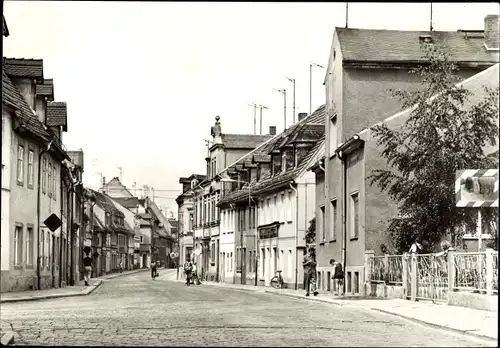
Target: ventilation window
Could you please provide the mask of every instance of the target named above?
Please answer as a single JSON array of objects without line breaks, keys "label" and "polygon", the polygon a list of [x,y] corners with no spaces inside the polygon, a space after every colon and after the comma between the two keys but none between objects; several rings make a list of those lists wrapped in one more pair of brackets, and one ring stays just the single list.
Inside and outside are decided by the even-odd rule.
[{"label": "ventilation window", "polygon": [[420,36],[419,37],[419,41],[424,43],[433,43],[433,39],[431,35],[422,35]]}]

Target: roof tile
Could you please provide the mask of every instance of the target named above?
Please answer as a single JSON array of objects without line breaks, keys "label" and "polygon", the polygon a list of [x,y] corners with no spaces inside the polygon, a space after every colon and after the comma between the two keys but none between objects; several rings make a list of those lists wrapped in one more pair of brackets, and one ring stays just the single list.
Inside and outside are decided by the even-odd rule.
[{"label": "roof tile", "polygon": [[424,60],[419,37],[423,35],[430,35],[435,43],[441,43],[449,48],[450,61],[458,62],[499,62],[499,51],[487,51],[484,46],[484,37],[474,38],[466,38],[464,32],[440,31],[407,31],[341,28],[337,27],[336,30],[341,48],[343,60],[371,62],[423,61]]},{"label": "roof tile", "polygon": [[49,102],[47,105],[47,109],[46,126],[63,126],[66,132],[67,130],[67,106],[65,102]]},{"label": "roof tile", "polygon": [[274,136],[270,135],[259,135],[237,134],[222,134],[221,136],[223,144],[225,148],[251,149],[253,149],[262,143],[268,140]]},{"label": "roof tile", "polygon": [[7,58],[3,57],[3,67],[6,72],[9,76],[18,77],[26,77],[43,78],[43,59],[35,59],[13,58]]},{"label": "roof tile", "polygon": [[49,140],[50,137],[37,116],[16,87],[10,79],[5,70],[2,70],[2,102],[18,110],[16,114],[29,132],[45,140]]}]

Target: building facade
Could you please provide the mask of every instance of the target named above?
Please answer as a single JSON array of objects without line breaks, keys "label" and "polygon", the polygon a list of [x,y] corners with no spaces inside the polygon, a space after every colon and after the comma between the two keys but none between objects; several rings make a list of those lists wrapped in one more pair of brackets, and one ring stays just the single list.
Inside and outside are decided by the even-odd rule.
[{"label": "building facade", "polygon": [[[63,199],[61,192],[63,163],[71,161],[62,142],[62,133],[67,130],[66,105],[62,103],[62,119],[52,112],[51,107],[54,97],[53,80],[43,78],[43,60],[3,58],[2,85],[2,230],[7,232],[2,233],[1,271],[1,291],[14,291],[45,288],[61,286],[61,276],[69,263],[64,264],[60,254],[61,245],[75,255],[79,252],[66,245],[67,241],[65,227],[57,223],[62,219]],[[55,218],[55,223],[50,223],[49,217]]]},{"label": "building facade", "polygon": [[324,128],[325,106],[322,106],[311,115],[299,114],[299,122],[290,127],[244,156],[232,166],[226,169],[218,178],[224,185],[223,197],[219,203],[222,214],[221,222],[225,248],[221,249],[225,272],[223,279],[228,282],[269,286],[272,278],[276,275],[276,271],[281,270],[286,287],[298,288],[303,286],[302,258],[306,250],[305,234],[314,215],[315,189],[315,177],[307,170],[308,166],[322,156],[324,141]]},{"label": "building facade", "polygon": [[[485,33],[452,32],[426,32],[335,28],[325,80],[326,90],[326,106],[325,131],[326,137],[324,161],[315,167],[317,178],[317,200],[316,204],[318,276],[324,277],[330,270],[329,260],[333,258],[342,262],[345,270],[347,290],[353,293],[359,292],[364,282],[364,250],[373,250],[379,254],[382,245],[389,246],[388,236],[383,233],[388,219],[396,216],[397,209],[395,204],[379,193],[371,192],[363,179],[369,174],[363,163],[380,161],[380,157],[371,157],[365,151],[366,145],[363,140],[352,138],[359,132],[397,113],[401,107],[399,101],[391,96],[388,89],[414,91],[421,87],[421,78],[415,74],[408,74],[409,70],[422,63],[422,44],[439,44],[445,41],[449,50],[450,60],[455,62],[459,68],[458,76],[464,80],[486,69],[499,61],[498,46],[498,16],[485,18]],[[329,280],[321,285],[325,290],[330,288]],[[362,50],[358,50],[366,41],[371,43]],[[496,36],[496,42],[490,39]]]},{"label": "building facade", "polygon": [[194,241],[193,252],[201,274],[203,278],[211,280],[218,280],[219,276],[220,232],[220,213],[217,204],[221,197],[221,185],[219,181],[214,180],[219,172],[228,165],[234,162],[260,144],[272,137],[271,135],[226,134],[222,132],[220,117],[216,116],[216,121],[211,130],[212,140],[208,145],[206,164],[207,174],[205,179],[192,188],[194,209]]}]

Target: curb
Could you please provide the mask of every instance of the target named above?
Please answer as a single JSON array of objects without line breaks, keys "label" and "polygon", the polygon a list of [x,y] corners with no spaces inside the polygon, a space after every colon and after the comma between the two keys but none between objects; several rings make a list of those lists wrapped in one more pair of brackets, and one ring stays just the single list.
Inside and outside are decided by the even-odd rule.
[{"label": "curb", "polygon": [[1,345],[4,346],[8,345],[13,344],[14,340],[14,336],[13,332],[9,331],[3,334],[1,338]]},{"label": "curb", "polygon": [[99,277],[93,279],[99,279],[103,280],[112,279],[119,277],[130,275],[143,272],[150,270],[150,268],[140,268],[142,269],[134,270],[130,271],[126,273],[116,273]]},{"label": "curb", "polygon": [[386,314],[399,317],[409,321],[417,323],[422,325],[439,329],[468,336],[470,336],[481,339],[485,339],[485,340],[497,342],[499,339],[488,336],[473,333],[469,330],[462,330],[454,328],[428,322],[408,316],[377,308],[368,308],[371,310],[380,312]]},{"label": "curb", "polygon": [[95,284],[78,292],[66,293],[62,294],[58,294],[40,295],[31,297],[27,297],[8,299],[4,299],[0,300],[0,303],[8,303],[17,302],[32,301],[48,299],[61,298],[69,297],[86,296],[90,294],[94,291],[103,283],[103,279],[98,279],[98,282]]}]

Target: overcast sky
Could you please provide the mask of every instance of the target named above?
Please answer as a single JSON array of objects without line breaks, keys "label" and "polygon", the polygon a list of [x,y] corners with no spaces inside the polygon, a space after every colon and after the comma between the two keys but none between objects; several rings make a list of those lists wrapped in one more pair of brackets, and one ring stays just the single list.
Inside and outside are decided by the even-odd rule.
[{"label": "overcast sky", "polygon": [[[292,84],[285,77],[296,78],[296,113],[309,111],[309,63],[314,62],[326,67],[334,27],[344,27],[346,20],[345,3],[206,3],[144,2],[4,1],[4,12],[11,35],[4,40],[4,56],[22,58],[44,58],[44,77],[54,79],[56,101],[68,102],[68,131],[62,138],[69,149],[83,148],[85,155],[85,184],[93,188],[99,185],[99,171],[109,180],[119,174],[118,165],[123,168],[123,182],[130,187],[135,181],[138,187],[146,184],[155,187],[158,204],[176,212],[175,198],[180,192],[179,177],[194,173],[205,174],[205,139],[210,139],[210,128],[219,114],[223,133],[253,133],[253,109],[248,103],[264,104],[270,108],[263,113],[263,131],[266,135],[270,125],[276,125],[279,132],[283,130],[283,95],[273,90],[287,88],[288,126],[292,115]],[[349,28],[363,28],[413,30],[429,30],[430,3],[349,3]],[[434,3],[433,8],[434,30],[483,29],[485,14],[499,14],[498,3]],[[313,110],[325,102],[324,69],[313,68]]]}]

